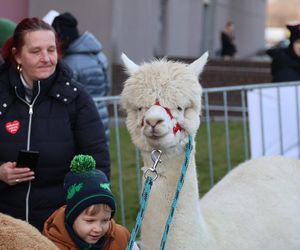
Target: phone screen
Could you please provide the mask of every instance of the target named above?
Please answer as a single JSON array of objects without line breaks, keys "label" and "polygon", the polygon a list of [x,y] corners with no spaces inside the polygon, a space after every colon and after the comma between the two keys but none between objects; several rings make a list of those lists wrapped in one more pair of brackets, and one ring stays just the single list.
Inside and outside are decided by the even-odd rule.
[{"label": "phone screen", "polygon": [[17,167],[28,167],[33,171],[35,171],[39,156],[39,151],[32,151],[24,150],[20,150],[19,153],[17,163]]}]

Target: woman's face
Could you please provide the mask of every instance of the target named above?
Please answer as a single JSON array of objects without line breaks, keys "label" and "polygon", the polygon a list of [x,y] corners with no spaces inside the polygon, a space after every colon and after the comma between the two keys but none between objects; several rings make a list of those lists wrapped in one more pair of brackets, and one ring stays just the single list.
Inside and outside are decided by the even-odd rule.
[{"label": "woman's face", "polygon": [[293,46],[294,53],[299,57],[300,57],[300,39],[296,39],[298,40],[294,41]]},{"label": "woman's face", "polygon": [[38,80],[46,79],[53,74],[56,68],[58,58],[57,53],[56,41],[54,32],[46,30],[42,30],[38,31],[27,32],[24,36],[24,44],[20,51],[16,51],[14,47],[15,58],[16,62],[22,67],[22,74],[27,83],[32,86],[33,81]]}]

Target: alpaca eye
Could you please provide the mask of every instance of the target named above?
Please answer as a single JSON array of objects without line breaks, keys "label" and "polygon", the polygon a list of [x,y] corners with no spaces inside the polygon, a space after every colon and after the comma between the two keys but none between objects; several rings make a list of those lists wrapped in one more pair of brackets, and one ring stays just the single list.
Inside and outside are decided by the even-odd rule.
[{"label": "alpaca eye", "polygon": [[178,111],[182,111],[183,110],[182,107],[178,106],[177,109]]},{"label": "alpaca eye", "polygon": [[139,106],[138,111],[142,111],[142,107],[140,107]]}]

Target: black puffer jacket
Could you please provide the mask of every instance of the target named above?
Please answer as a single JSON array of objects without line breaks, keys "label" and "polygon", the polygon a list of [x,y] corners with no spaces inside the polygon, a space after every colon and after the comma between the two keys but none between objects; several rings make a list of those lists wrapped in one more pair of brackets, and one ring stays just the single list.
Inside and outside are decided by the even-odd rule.
[{"label": "black puffer jacket", "polygon": [[30,129],[30,109],[28,104],[24,103],[24,88],[17,71],[3,64],[0,69],[0,162],[17,161],[18,151],[27,148],[40,151],[39,161],[35,174],[35,178],[32,182],[22,183],[12,186],[0,181],[0,212],[6,213],[18,218],[24,219],[28,218],[30,223],[41,229],[44,221],[58,208],[66,202],[63,193],[63,182],[65,174],[69,171],[70,162],[75,154],[90,154],[95,158],[98,168],[110,176],[110,163],[108,149],[105,142],[104,129],[92,99],[78,83],[71,81],[72,74],[68,67],[59,61],[56,72],[49,79],[34,83],[33,94],[38,97],[32,105],[32,120]]},{"label": "black puffer jacket", "polygon": [[298,81],[300,80],[300,58],[293,52],[292,48],[288,47],[290,48],[281,48],[271,49],[267,50],[267,54],[272,58],[271,68],[273,80],[271,81],[276,82]]}]

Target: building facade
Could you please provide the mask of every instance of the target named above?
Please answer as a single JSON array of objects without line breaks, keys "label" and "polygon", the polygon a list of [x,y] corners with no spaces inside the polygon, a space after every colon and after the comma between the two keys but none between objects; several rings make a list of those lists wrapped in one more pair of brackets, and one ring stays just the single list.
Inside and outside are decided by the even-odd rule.
[{"label": "building facade", "polygon": [[120,53],[124,52],[132,59],[138,63],[156,56],[185,57],[198,57],[205,51],[209,50],[211,57],[215,56],[220,48],[220,33],[227,21],[231,21],[235,24],[236,42],[238,50],[238,57],[243,58],[253,55],[265,46],[264,34],[266,19],[266,0],[150,0],[91,0],[87,1],[77,0],[30,0],[22,1],[21,11],[17,11],[20,5],[18,0],[2,0],[3,4],[0,11],[0,16],[11,18],[17,22],[27,15],[42,17],[51,9],[61,12],[68,11],[74,14],[78,19],[80,31],[90,30],[102,42],[104,50],[111,62],[119,62]]}]

